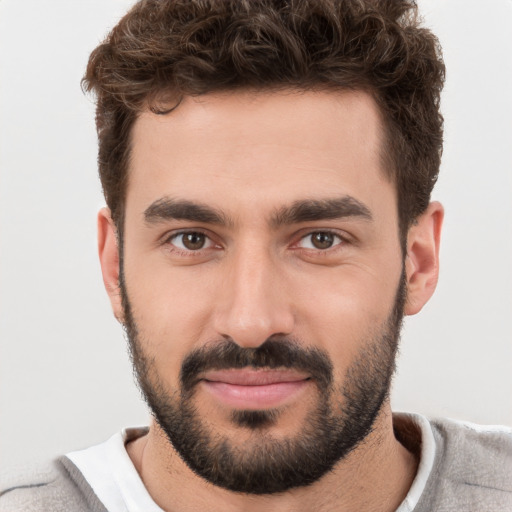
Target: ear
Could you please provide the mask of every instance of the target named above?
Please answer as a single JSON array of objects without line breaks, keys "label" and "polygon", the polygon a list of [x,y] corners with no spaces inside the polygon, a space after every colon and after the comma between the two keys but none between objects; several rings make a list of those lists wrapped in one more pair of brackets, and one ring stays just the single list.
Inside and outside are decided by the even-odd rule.
[{"label": "ear", "polygon": [[444,216],[444,210],[441,204],[437,202],[432,202],[424,213],[419,217],[414,225],[409,230],[407,240],[407,252],[405,265],[407,280],[407,300],[404,311],[406,315],[413,315],[419,312],[431,297],[435,290],[437,284],[439,271],[439,253],[441,229]]},{"label": "ear", "polygon": [[117,231],[108,208],[102,208],[98,214],[98,250],[104,285],[109,296],[113,312],[118,321],[123,322],[123,311],[121,295],[119,284],[119,276],[120,270]]}]

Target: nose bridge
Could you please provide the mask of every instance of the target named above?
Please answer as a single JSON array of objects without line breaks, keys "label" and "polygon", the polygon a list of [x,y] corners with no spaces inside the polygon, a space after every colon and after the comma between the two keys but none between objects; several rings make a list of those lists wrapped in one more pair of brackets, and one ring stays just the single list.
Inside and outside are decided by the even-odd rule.
[{"label": "nose bridge", "polygon": [[216,331],[223,336],[228,336],[241,346],[250,347],[256,347],[262,344],[269,337],[276,334],[289,334],[293,328],[293,313],[285,291],[282,286],[280,274],[276,258],[267,247],[252,240],[240,243],[229,260],[229,264],[223,286],[222,299],[218,306]]}]

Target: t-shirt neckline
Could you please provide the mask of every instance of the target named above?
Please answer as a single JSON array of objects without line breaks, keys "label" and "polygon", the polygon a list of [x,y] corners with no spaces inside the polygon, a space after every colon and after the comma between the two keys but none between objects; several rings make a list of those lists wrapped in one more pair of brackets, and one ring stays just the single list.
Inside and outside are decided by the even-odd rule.
[{"label": "t-shirt neckline", "polygon": [[[148,427],[127,427],[103,443],[86,449],[69,453],[66,456],[80,471],[98,498],[109,512],[164,512],[152,499],[126,450],[126,443],[148,434]],[[417,473],[407,495],[395,512],[413,512],[424,490],[434,464],[435,454],[435,441],[430,422],[423,416],[417,414],[395,413],[396,425],[407,424],[417,429],[421,437],[420,460]]]}]

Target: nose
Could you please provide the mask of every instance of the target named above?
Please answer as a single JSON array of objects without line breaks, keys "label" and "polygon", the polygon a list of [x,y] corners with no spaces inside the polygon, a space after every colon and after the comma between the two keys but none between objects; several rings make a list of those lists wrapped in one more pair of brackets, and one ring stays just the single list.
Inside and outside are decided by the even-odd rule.
[{"label": "nose", "polygon": [[283,274],[267,251],[259,250],[252,245],[244,250],[240,250],[226,265],[226,270],[216,306],[214,326],[218,335],[230,338],[240,346],[247,348],[256,348],[265,342],[271,335],[287,335],[292,333],[294,326],[294,319],[292,303],[288,300],[289,290],[283,281]]}]

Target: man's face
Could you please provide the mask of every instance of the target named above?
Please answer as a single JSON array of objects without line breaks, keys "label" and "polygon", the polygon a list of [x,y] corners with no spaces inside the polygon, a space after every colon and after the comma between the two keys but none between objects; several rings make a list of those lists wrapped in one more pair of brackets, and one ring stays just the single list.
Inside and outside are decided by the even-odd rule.
[{"label": "man's face", "polygon": [[371,98],[363,93],[289,92],[276,93],[229,93],[185,99],[170,115],[142,114],[134,126],[125,219],[122,275],[123,311],[139,381],[161,428],[190,467],[217,485],[244,492],[277,492],[318,479],[368,435],[386,397],[392,372],[404,297],[402,256],[399,241],[396,192],[381,166],[381,129],[377,109]]}]

